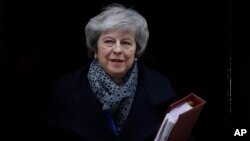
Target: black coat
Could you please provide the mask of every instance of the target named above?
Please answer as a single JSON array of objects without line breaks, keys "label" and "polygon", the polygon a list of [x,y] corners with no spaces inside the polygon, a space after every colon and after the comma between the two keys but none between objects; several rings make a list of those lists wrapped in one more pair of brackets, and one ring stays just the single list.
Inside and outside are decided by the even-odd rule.
[{"label": "black coat", "polygon": [[60,141],[64,140],[73,141],[136,141],[153,141],[156,135],[168,107],[176,98],[175,92],[174,92],[168,79],[156,72],[142,65],[138,65],[139,70],[138,85],[130,113],[124,126],[120,134],[119,138],[114,135],[110,125],[105,115],[101,109],[101,107],[98,101],[95,97],[90,88],[87,77],[87,73],[88,69],[80,69],[66,76],[55,84],[53,95],[50,100],[48,116],[48,124],[49,128],[48,136],[48,140],[56,140]]}]

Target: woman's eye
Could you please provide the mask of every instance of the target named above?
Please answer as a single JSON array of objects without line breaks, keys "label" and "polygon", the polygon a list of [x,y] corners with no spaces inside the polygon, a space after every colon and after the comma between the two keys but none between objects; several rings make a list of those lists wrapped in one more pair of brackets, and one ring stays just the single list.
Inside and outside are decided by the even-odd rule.
[{"label": "woman's eye", "polygon": [[113,43],[115,41],[109,40],[105,40],[104,43]]},{"label": "woman's eye", "polygon": [[106,44],[106,46],[111,46],[116,42],[112,40],[106,40],[105,39],[104,44]]},{"label": "woman's eye", "polygon": [[131,43],[129,42],[122,42],[122,44],[127,45],[131,45]]}]

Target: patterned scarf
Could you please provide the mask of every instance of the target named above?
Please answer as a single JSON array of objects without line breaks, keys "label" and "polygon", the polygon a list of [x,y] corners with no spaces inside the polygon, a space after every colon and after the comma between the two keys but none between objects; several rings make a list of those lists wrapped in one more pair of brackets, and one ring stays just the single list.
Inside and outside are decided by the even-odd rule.
[{"label": "patterned scarf", "polygon": [[91,64],[89,70],[88,74],[88,78],[92,92],[94,93],[101,104],[102,106],[102,110],[106,111],[112,115],[116,124],[118,132],[121,130],[124,123],[127,118],[128,115],[131,108],[134,96],[136,91],[137,83],[138,70],[136,62],[134,64],[125,77],[121,85],[118,85],[113,81],[111,79],[105,72],[100,65],[97,59],[94,59]]}]

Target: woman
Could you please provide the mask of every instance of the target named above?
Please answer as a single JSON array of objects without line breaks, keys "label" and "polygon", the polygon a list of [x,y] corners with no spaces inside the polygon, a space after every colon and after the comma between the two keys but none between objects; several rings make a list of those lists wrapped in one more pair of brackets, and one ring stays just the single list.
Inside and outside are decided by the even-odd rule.
[{"label": "woman", "polygon": [[66,76],[55,85],[54,92],[51,99],[48,116],[49,125],[51,134],[47,137],[56,140],[68,140],[97,141],[152,141],[155,137],[169,104],[174,101],[176,96],[170,84],[169,80],[158,73],[140,64],[137,60],[145,51],[149,35],[146,20],[136,11],[122,6],[118,4],[111,4],[104,9],[101,13],[91,19],[85,27],[86,42],[90,56],[94,59],[89,65]]}]

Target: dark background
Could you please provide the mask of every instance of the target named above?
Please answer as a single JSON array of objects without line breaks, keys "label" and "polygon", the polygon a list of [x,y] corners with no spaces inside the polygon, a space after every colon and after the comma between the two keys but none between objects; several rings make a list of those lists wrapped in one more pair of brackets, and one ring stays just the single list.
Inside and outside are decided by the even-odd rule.
[{"label": "dark background", "polygon": [[[103,1],[92,0],[88,1],[55,1],[1,0],[0,6],[0,89],[2,108],[1,113],[1,121],[2,135],[3,140],[18,140],[22,139],[27,140],[38,141],[43,140],[45,134],[44,129],[48,98],[50,85],[64,75],[80,67],[88,61],[85,43],[84,28],[89,19],[99,13],[101,8],[111,2],[118,2],[127,6],[131,6],[144,16],[147,19],[150,33],[148,48],[140,61],[171,79],[174,88],[180,98],[192,92],[198,95],[207,101],[207,103],[198,120],[193,130],[196,141],[205,141],[216,140],[215,138],[220,137],[226,140],[233,137],[233,133],[236,128],[248,128],[249,124],[248,107],[242,112],[241,107],[248,106],[244,101],[247,93],[247,78],[245,78],[246,68],[246,61],[242,61],[242,65],[230,63],[230,57],[234,57],[231,40],[231,6],[230,1],[223,0],[219,1],[195,1],[157,2],[152,0],[130,1],[126,0],[114,1],[109,0]],[[229,80],[235,80],[231,84]],[[239,75],[236,70],[240,70]],[[229,71],[232,66],[232,72]]]}]

